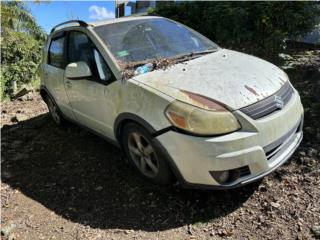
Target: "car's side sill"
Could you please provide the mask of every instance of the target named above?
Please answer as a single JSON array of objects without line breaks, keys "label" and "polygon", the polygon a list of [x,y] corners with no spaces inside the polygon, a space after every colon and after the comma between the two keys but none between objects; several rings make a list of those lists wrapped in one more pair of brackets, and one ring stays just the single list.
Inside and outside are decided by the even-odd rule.
[{"label": "car's side sill", "polygon": [[110,143],[119,148],[121,148],[118,142],[117,141],[110,138],[90,128],[72,119],[67,117],[63,114],[62,114],[65,119],[74,124],[89,132],[90,132],[95,135],[102,138],[103,139]]}]

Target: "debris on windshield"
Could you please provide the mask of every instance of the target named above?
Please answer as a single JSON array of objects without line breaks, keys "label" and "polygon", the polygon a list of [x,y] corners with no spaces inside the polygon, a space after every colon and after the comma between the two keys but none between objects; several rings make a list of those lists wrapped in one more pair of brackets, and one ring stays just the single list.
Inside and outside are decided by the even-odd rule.
[{"label": "debris on windshield", "polygon": [[148,63],[144,65],[139,67],[135,70],[134,75],[138,75],[146,73],[151,71],[155,68],[154,67],[153,63]]},{"label": "debris on windshield", "polygon": [[[185,57],[181,59],[169,58],[167,58],[159,60],[155,60],[149,63],[145,61],[141,62],[131,63],[120,63],[120,67],[123,69],[122,74],[122,80],[126,80],[136,75],[160,69],[166,69],[169,67],[178,63],[182,63],[186,61],[190,60],[190,57]],[[140,71],[142,70],[143,67],[144,71]],[[149,68],[148,66],[153,66]],[[139,68],[139,73],[138,71]]]},{"label": "debris on windshield", "polygon": [[153,60],[147,60],[136,62],[128,62],[130,63],[123,62],[118,63],[123,70],[122,73],[122,80],[126,80],[136,75],[137,75],[160,69],[165,69],[178,63],[184,63],[188,61],[201,56],[201,55],[211,53],[216,51],[217,50],[212,51],[211,49],[210,51],[196,52],[192,52],[187,54],[174,57],[170,58],[157,59],[152,61]]},{"label": "debris on windshield", "polygon": [[177,62],[172,59],[165,58],[165,59],[160,60],[156,62],[156,65],[157,69],[165,69],[171,65],[175,64]]}]

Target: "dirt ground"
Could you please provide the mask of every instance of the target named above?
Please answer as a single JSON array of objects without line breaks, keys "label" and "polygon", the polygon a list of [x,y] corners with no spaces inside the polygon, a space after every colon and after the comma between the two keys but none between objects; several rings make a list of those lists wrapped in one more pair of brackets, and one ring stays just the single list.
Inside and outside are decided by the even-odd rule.
[{"label": "dirt ground", "polygon": [[46,107],[37,92],[23,99],[3,103],[1,111],[2,138],[1,145],[1,198],[2,212],[1,223],[3,239],[90,239],[94,240],[107,239],[285,239],[313,239],[320,236],[320,78],[319,65],[305,63],[292,65],[286,70],[293,84],[300,92],[305,109],[304,140],[294,156],[283,166],[259,182],[237,189],[226,191],[206,191],[182,189],[179,185],[160,187],[149,184],[142,179],[127,165],[122,152],[112,145],[98,137],[72,124],[64,128],[56,127],[49,117]]}]

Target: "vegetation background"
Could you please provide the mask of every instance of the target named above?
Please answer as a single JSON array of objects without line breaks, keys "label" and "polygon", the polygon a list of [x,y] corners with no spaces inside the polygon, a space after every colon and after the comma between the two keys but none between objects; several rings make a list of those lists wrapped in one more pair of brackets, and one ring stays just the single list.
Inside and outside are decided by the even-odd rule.
[{"label": "vegetation background", "polygon": [[24,84],[35,84],[39,83],[39,76],[37,72],[41,59],[41,54],[46,35],[44,31],[36,22],[33,16],[31,15],[24,2],[20,1],[9,1],[3,2],[2,0],[1,5],[1,100],[12,94],[15,90]]},{"label": "vegetation background", "polygon": [[[257,183],[228,191],[200,191],[183,189],[178,185],[166,187],[154,186],[136,176],[124,160],[123,153],[117,148],[91,133],[72,124],[65,128],[59,128],[50,121],[47,107],[36,91],[11,101],[1,102],[1,239],[62,239],[66,240],[85,239],[112,239],[116,240],[135,239],[163,239],[167,240],[188,239],[320,239],[320,100],[320,50],[286,48],[286,38],[299,38],[319,24],[319,4],[315,2],[202,2],[186,3],[179,1],[179,3],[161,2],[156,9],[150,9],[150,13],[163,15],[180,21],[206,35],[221,46],[259,55],[276,63],[279,53],[285,61],[276,64],[285,70],[294,86],[299,92],[304,108],[304,139],[299,148],[286,164]],[[8,99],[14,90],[12,86],[16,84],[18,89],[25,84],[36,86],[39,78],[37,72],[46,35],[34,20],[24,2],[5,2],[1,1],[1,67],[1,97]]]},{"label": "vegetation background", "polygon": [[[198,31],[223,47],[230,48],[257,55],[266,58],[273,58],[285,45],[285,40],[289,38],[296,38],[311,31],[319,22],[320,11],[319,2],[200,2],[159,2],[157,9],[150,9],[150,14],[157,14],[174,19]],[[22,86],[26,84],[35,85],[39,83],[39,76],[37,72],[41,59],[41,51],[47,34],[36,22],[23,1],[1,1],[1,7],[1,96],[1,100],[11,95]]]},{"label": "vegetation background", "polygon": [[[300,37],[314,29],[316,25],[320,23],[320,2],[288,2],[290,1],[270,2],[266,1],[260,2],[232,2],[207,2],[196,1],[198,2],[181,2],[179,5],[174,2],[166,2],[157,5],[157,9],[149,9],[149,13],[156,14],[170,18],[180,22],[198,31],[223,47],[230,48],[265,57],[273,57],[285,47],[285,40],[290,39],[296,39]],[[318,42],[320,45],[320,38]]]}]

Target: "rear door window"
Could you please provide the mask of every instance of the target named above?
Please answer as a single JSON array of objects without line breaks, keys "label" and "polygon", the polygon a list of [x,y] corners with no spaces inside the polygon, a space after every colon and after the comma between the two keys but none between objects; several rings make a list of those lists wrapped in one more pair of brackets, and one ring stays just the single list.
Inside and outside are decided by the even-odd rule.
[{"label": "rear door window", "polygon": [[64,51],[65,38],[63,35],[62,37],[54,38],[51,42],[49,50],[49,54],[48,63],[49,64],[55,67],[60,68],[64,68],[66,65],[66,63]]}]

